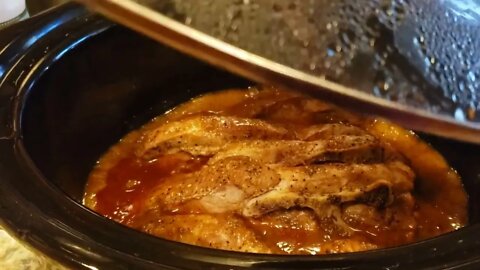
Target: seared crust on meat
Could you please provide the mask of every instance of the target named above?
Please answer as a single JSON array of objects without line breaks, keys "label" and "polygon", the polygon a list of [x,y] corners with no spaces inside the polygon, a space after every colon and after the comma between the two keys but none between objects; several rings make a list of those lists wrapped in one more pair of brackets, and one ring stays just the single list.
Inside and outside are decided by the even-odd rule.
[{"label": "seared crust on meat", "polygon": [[[295,93],[270,89],[262,91],[252,89],[247,91],[227,91],[201,97],[183,105],[128,136],[124,142],[136,162],[169,169],[157,179],[150,179],[150,187],[129,198],[140,200],[119,210],[133,209],[137,210],[124,223],[130,226],[160,237],[191,244],[220,249],[261,253],[318,254],[360,251],[413,242],[422,228],[417,219],[418,212],[414,189],[430,187],[429,183],[442,183],[453,190],[452,194],[461,194],[462,190],[458,176],[439,155],[409,132],[387,122],[363,117],[338,108],[330,104]],[[103,160],[100,167],[90,176],[100,184],[86,188],[95,192],[108,186],[105,179],[113,165]],[[432,195],[447,198],[442,206],[455,200],[458,210],[466,207],[466,196],[454,196],[439,192]],[[118,146],[111,149],[110,160],[116,162],[125,156]],[[449,216],[451,224],[465,224],[466,216],[461,214]],[[95,194],[87,194],[85,202],[92,208],[98,207]],[[425,160],[413,154],[413,148],[421,148],[430,160]],[[418,182],[418,175],[423,178],[433,178],[427,184]],[[427,173],[419,168],[419,164],[430,169]],[[136,179],[128,179],[130,184],[140,182]],[[149,170],[144,175],[151,177]],[[170,163],[181,164],[172,167]]]}]

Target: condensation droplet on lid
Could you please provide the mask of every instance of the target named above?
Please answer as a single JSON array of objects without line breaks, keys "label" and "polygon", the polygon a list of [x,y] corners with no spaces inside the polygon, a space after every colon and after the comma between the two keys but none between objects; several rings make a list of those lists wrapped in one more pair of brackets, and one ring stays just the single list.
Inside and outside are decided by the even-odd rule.
[{"label": "condensation droplet on lid", "polygon": [[451,100],[454,102],[456,102],[458,99],[457,95],[453,94],[451,96]]},{"label": "condensation droplet on lid", "polygon": [[476,76],[474,72],[472,71],[471,71],[467,74],[467,78],[471,81],[473,82],[476,81]]},{"label": "condensation droplet on lid", "polygon": [[455,111],[454,116],[456,120],[461,121],[465,121],[466,119],[465,113],[464,112],[461,108],[457,108]]},{"label": "condensation droplet on lid", "polygon": [[330,48],[327,48],[327,56],[331,57],[335,56],[336,52],[336,51]]}]

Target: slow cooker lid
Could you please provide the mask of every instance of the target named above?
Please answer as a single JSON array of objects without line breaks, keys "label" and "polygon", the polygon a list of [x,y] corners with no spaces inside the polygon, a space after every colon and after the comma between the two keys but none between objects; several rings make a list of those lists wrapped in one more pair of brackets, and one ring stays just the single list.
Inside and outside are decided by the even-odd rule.
[{"label": "slow cooker lid", "polygon": [[310,1],[285,0],[277,1],[236,0],[232,1],[150,0],[78,0],[110,18],[182,51],[258,82],[277,85],[305,92],[360,111],[366,111],[387,117],[400,123],[409,128],[472,142],[480,143],[480,115],[476,113],[480,108],[479,78],[480,35],[478,5],[475,1],[444,0],[440,1],[425,0],[417,1],[390,0],[386,1],[330,1],[326,0]]}]

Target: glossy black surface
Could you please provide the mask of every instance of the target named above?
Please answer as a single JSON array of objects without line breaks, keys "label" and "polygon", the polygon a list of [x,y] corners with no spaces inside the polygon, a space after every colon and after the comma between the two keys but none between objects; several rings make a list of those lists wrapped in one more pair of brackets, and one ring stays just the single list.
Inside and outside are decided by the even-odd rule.
[{"label": "glossy black surface", "polygon": [[435,138],[427,138],[445,154],[463,177],[470,196],[471,225],[455,233],[407,246],[362,253],[325,256],[269,256],[213,250],[176,243],[149,236],[124,227],[95,214],[79,204],[87,174],[100,155],[127,132],[141,125],[154,116],[202,92],[238,86],[247,86],[249,82],[206,65],[90,14],[77,6],[71,4],[20,24],[0,34],[0,77],[0,217],[4,225],[18,237],[50,256],[74,268],[96,267],[100,269],[224,269],[238,268],[315,269],[321,268],[354,269],[413,269],[480,268],[480,236],[479,211],[480,201],[480,150],[478,146],[466,145]]}]

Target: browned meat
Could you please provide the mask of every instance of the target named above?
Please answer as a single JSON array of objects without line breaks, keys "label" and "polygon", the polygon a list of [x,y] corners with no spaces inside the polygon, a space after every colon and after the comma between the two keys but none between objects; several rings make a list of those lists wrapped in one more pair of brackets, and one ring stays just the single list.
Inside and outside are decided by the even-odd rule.
[{"label": "browned meat", "polygon": [[151,222],[146,222],[138,228],[152,234],[162,236],[175,241],[219,249],[240,251],[262,253],[271,253],[270,249],[257,239],[254,233],[246,227],[241,219],[234,217],[227,217],[223,215],[195,214],[165,215]]},{"label": "browned meat", "polygon": [[[220,160],[202,168],[197,172],[186,175],[177,175],[166,181],[162,182],[150,196],[149,200],[149,204],[153,207],[158,204],[162,205],[164,209],[176,209],[182,204],[190,200],[201,199],[209,195],[211,199],[206,199],[206,202],[210,201],[216,205],[215,208],[221,208],[225,211],[221,211],[212,209],[210,212],[222,212],[234,209],[239,209],[244,204],[246,199],[258,196],[270,190],[279,183],[280,179],[278,174],[270,168],[259,163],[247,157],[239,156],[234,156]],[[220,200],[213,202],[213,198]]]},{"label": "browned meat", "polygon": [[[139,153],[143,153],[155,151],[158,156],[180,151],[194,156],[201,155],[211,156],[207,164],[197,172],[173,176],[159,185],[150,195],[147,204],[148,208],[154,208],[159,205],[166,211],[177,211],[181,208],[186,209],[200,209],[205,213],[236,213],[245,217],[260,217],[274,211],[304,208],[312,209],[320,220],[337,216],[336,223],[345,229],[345,224],[338,217],[342,204],[361,203],[380,209],[389,206],[398,195],[411,192],[413,188],[414,172],[400,160],[384,163],[386,153],[393,152],[374,137],[356,127],[348,125],[333,124],[319,125],[302,129],[294,136],[282,127],[271,125],[261,120],[253,120],[230,117],[208,116],[193,116],[160,127],[149,135]],[[389,159],[395,155],[389,153]]]},{"label": "browned meat", "polygon": [[269,163],[276,163],[275,159],[283,164],[292,166],[296,165],[327,161],[348,162],[381,162],[387,156],[394,156],[393,151],[374,137],[357,127],[348,125],[330,124],[311,126],[301,129],[295,134],[280,126],[272,125],[265,121],[233,117],[209,116],[198,115],[163,125],[144,136],[136,155],[149,159],[162,155],[183,151],[195,156],[214,156],[214,161],[225,157],[242,155],[249,156],[259,161]]},{"label": "browned meat", "polygon": [[[248,219],[249,225],[257,235],[261,235],[260,239],[263,240],[272,251],[279,250],[288,254],[318,254],[331,253],[350,252],[377,248],[378,246],[362,239],[361,237],[353,237],[350,235],[346,238],[340,237],[338,238],[334,236],[342,233],[345,231],[339,231],[334,228],[328,228],[328,223],[320,223],[312,211],[300,210],[291,210],[289,211],[276,211],[257,219]],[[270,241],[266,240],[271,238],[276,239],[282,237],[282,242]],[[383,223],[383,220],[378,221]],[[326,231],[323,230],[327,227]]]},{"label": "browned meat", "polygon": [[[187,216],[171,217],[173,225],[179,218],[183,222],[198,222],[197,213],[209,214],[232,213],[248,218],[259,218],[274,212],[298,209],[311,209],[318,220],[332,220],[343,232],[352,232],[352,227],[343,221],[342,205],[362,205],[376,213],[392,204],[397,196],[411,192],[413,188],[414,174],[396,152],[362,129],[351,124],[325,123],[297,128],[292,132],[278,124],[271,124],[265,120],[213,115],[194,115],[161,126],[146,135],[136,154],[150,158],[177,152],[185,152],[193,156],[210,156],[209,161],[197,172],[176,175],[158,185],[150,195],[146,204],[148,209],[158,208],[172,212],[191,213]],[[267,118],[279,120],[281,116],[293,119],[300,109],[299,104],[306,106],[301,113],[325,111],[331,107],[320,102],[295,97],[290,100],[285,100],[264,111],[271,111]],[[218,222],[217,218],[210,217],[202,226],[203,231],[212,222]],[[189,231],[188,236],[193,238],[196,231]],[[334,246],[338,245],[338,241],[329,243]],[[352,242],[349,248],[358,244]],[[339,250],[332,246],[329,250]],[[192,238],[193,243],[200,242]]]},{"label": "browned meat", "polygon": [[194,155],[200,155],[209,156],[219,151],[225,144],[240,140],[251,139],[281,139],[291,137],[288,131],[284,128],[272,125],[264,121],[253,119],[223,116],[207,115],[194,115],[181,120],[165,124],[147,134],[137,152],[137,155],[145,157],[151,158],[159,154],[166,154],[181,151],[186,151]]},{"label": "browned meat", "polygon": [[247,157],[239,156],[226,158],[206,166],[198,172],[187,175],[178,175],[169,180],[162,183],[150,196],[149,205],[154,206],[160,203],[164,209],[176,209],[190,200],[199,200],[204,207],[205,211],[214,213],[230,211],[235,211],[247,217],[254,216],[260,216],[269,212],[297,207],[304,207],[312,209],[321,217],[328,216],[330,206],[337,207],[344,203],[359,202],[378,207],[384,207],[390,204],[396,195],[410,192],[413,188],[413,174],[409,168],[399,162],[385,164],[361,165],[330,164],[295,167],[283,167],[263,165]]},{"label": "browned meat", "polygon": [[227,91],[204,96],[187,103],[131,134],[110,151],[92,174],[85,198],[88,206],[131,227],[168,239],[213,248],[249,252],[291,254],[321,254],[360,251],[403,244],[459,228],[466,220],[466,197],[458,177],[441,156],[411,133],[383,120],[362,118],[327,103],[293,93],[269,89],[263,91],[253,90],[244,91]]},{"label": "browned meat", "polygon": [[410,192],[413,188],[413,173],[409,168],[400,163],[396,162],[391,164],[359,165],[348,165],[340,164],[284,168],[276,168],[281,178],[280,183],[271,190],[247,202],[241,213],[246,216],[259,216],[272,211],[297,207],[305,207],[314,210],[319,217],[328,217],[332,206],[336,207],[346,203],[362,203],[380,208],[385,207],[392,203],[396,195]]},{"label": "browned meat", "polygon": [[227,144],[212,157],[211,161],[216,161],[231,156],[247,156],[264,164],[275,164],[283,166],[296,166],[310,164],[316,164],[330,162],[365,163],[383,161],[385,150],[374,137],[368,135],[362,136],[342,136],[344,135],[324,140],[309,141],[291,140],[273,140],[267,141],[261,140],[243,141]]}]

